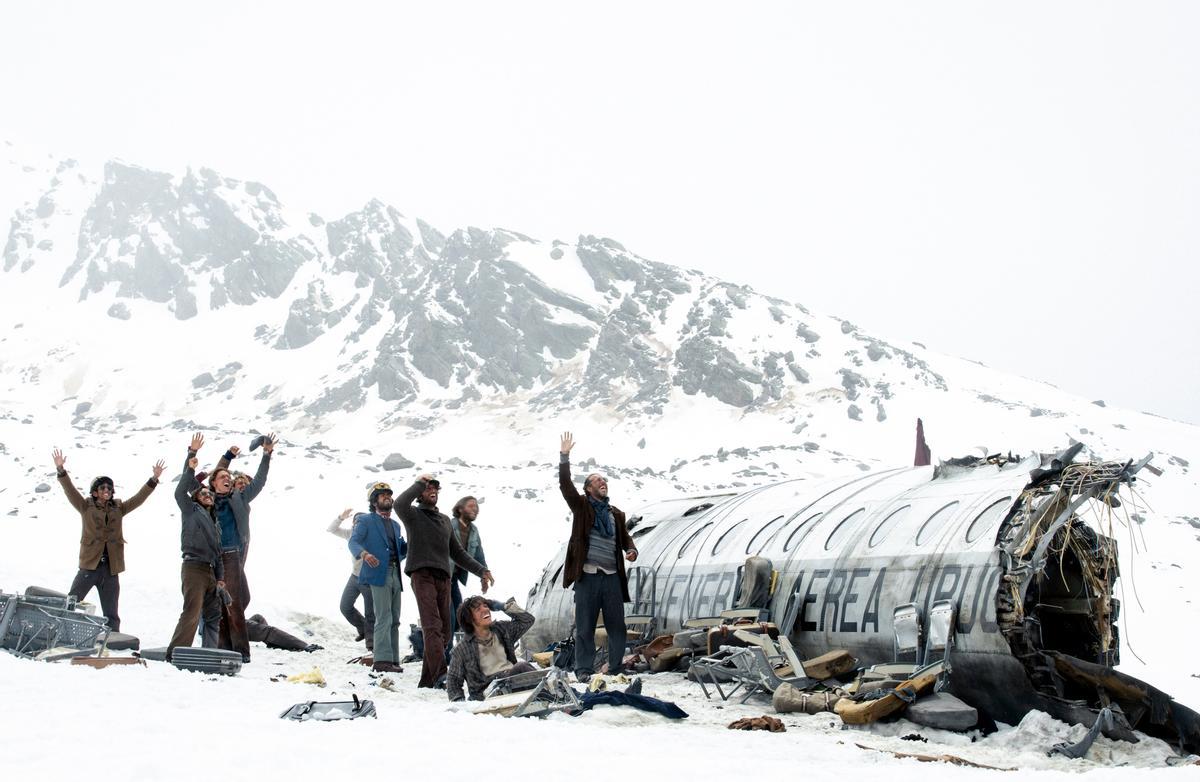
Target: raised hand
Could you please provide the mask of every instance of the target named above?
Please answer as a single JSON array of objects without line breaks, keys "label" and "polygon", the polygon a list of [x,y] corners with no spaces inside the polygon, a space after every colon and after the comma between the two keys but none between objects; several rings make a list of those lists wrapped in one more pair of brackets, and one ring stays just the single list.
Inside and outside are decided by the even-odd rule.
[{"label": "raised hand", "polygon": [[228,448],[228,452],[234,457],[238,456],[240,452],[240,447],[235,445]]},{"label": "raised hand", "polygon": [[154,465],[152,469],[153,477],[156,480],[158,480],[165,469],[166,465],[163,460],[158,460]]},{"label": "raised hand", "polygon": [[55,448],[52,452],[52,456],[54,464],[57,470],[61,471],[64,469],[65,457],[60,449]]},{"label": "raised hand", "polygon": [[560,448],[560,454],[569,454],[574,446],[574,440],[571,432],[564,432],[561,437]]},{"label": "raised hand", "polygon": [[338,518],[343,521],[347,519],[352,514],[353,510],[352,508],[347,508],[339,514]]},{"label": "raised hand", "polygon": [[204,443],[204,437],[202,433],[197,432],[192,437],[189,446],[189,450],[196,452],[200,450]]},{"label": "raised hand", "polygon": [[265,453],[272,454],[276,444],[277,438],[274,433],[271,433],[266,436],[262,446]]},{"label": "raised hand", "polygon": [[427,483],[432,480],[433,480],[434,476],[430,473],[424,473],[418,476],[417,480]]}]

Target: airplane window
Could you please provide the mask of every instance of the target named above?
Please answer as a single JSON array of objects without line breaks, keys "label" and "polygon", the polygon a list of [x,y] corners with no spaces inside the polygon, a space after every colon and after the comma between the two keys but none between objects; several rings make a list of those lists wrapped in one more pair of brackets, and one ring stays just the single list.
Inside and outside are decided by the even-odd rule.
[{"label": "airplane window", "polygon": [[818,513],[804,520],[791,534],[785,543],[784,550],[789,551],[796,545],[803,536],[801,533],[811,528],[812,523],[824,514]]},{"label": "airplane window", "polygon": [[760,553],[770,538],[772,532],[777,528],[784,517],[781,515],[762,526],[751,539],[747,545],[745,552],[749,556],[757,543],[761,542],[755,554]]},{"label": "airplane window", "polygon": [[835,546],[839,545],[853,526],[853,522],[857,521],[865,512],[865,509],[861,508],[843,519],[832,531],[828,537],[825,546],[826,551],[832,550]]},{"label": "airplane window", "polygon": [[1006,514],[1012,503],[1012,497],[1005,497],[989,506],[980,513],[968,528],[966,535],[966,541],[970,543],[975,541],[983,534],[993,528]]},{"label": "airplane window", "polygon": [[712,526],[713,522],[708,522],[695,531],[687,539],[681,547],[677,555],[677,558],[682,558],[685,552],[700,534]]},{"label": "airplane window", "polygon": [[724,532],[718,539],[711,550],[711,554],[717,554],[724,542],[730,538],[731,534],[745,524],[747,520],[743,520],[734,525]]},{"label": "airplane window", "polygon": [[881,543],[898,523],[908,516],[911,506],[906,505],[890,513],[876,528],[869,541],[869,546],[874,547]]},{"label": "airplane window", "polygon": [[916,544],[920,545],[937,536],[936,535],[953,516],[953,512],[959,503],[955,501],[944,506],[937,511],[923,524],[916,537]]}]

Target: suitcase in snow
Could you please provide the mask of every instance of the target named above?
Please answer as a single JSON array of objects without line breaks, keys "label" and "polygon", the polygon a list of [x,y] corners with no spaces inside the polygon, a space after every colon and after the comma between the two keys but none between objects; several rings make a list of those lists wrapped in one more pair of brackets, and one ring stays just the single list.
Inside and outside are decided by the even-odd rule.
[{"label": "suitcase in snow", "polygon": [[[199,672],[232,675],[240,671],[243,663],[241,654],[233,651],[210,648],[180,646],[175,648],[171,662],[180,669]],[[166,647],[142,649],[137,655],[141,658],[154,661],[166,661]]]},{"label": "suitcase in snow", "polygon": [[171,662],[180,669],[204,673],[212,673],[228,675],[234,675],[241,671],[243,661],[241,653],[235,651],[211,648],[186,647],[180,646],[173,650]]}]

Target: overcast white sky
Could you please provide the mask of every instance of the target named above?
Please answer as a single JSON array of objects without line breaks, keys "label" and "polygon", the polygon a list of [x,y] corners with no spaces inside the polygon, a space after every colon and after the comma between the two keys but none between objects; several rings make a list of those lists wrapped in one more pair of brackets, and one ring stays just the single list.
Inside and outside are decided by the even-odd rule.
[{"label": "overcast white sky", "polygon": [[1200,2],[707,3],[682,3],[217,3],[21,3],[0,7],[0,138],[88,160],[114,157],[177,173],[190,164],[266,183],[287,203],[336,218],[376,196],[447,231],[467,225],[507,227],[546,240],[587,233],[610,236],[646,258],[698,269],[838,315],[899,344],[909,339],[1114,404],[1200,423],[1200,307],[1196,304],[1200,219]]}]

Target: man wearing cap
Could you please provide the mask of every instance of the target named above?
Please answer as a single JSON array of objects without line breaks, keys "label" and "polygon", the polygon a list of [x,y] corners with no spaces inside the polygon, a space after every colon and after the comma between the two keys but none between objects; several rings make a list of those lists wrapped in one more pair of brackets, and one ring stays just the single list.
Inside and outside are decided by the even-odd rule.
[{"label": "man wearing cap", "polygon": [[158,461],[152,469],[152,477],[128,500],[114,500],[114,483],[108,476],[99,476],[92,481],[89,498],[84,498],[72,483],[65,468],[65,458],[60,449],[54,449],[52,456],[59,482],[70,503],[81,516],[82,527],[78,571],[69,589],[69,594],[77,600],[84,600],[92,588],[96,587],[100,597],[101,609],[111,630],[120,631],[119,602],[120,587],[119,575],[125,568],[124,558],[123,517],[145,502],[158,483],[165,466],[163,461]]},{"label": "man wearing cap", "polygon": [[560,490],[571,511],[572,528],[563,569],[563,587],[569,588],[574,585],[575,620],[575,669],[577,680],[584,681],[592,675],[595,655],[595,630],[598,617],[602,612],[608,639],[609,675],[622,672],[626,633],[624,603],[630,601],[624,562],[637,560],[637,550],[627,530],[624,512],[609,504],[607,480],[597,472],[586,476],[583,495],[573,486],[569,458],[575,440],[569,431],[561,436],[559,470]]},{"label": "man wearing cap", "polygon": [[[424,650],[422,672],[418,687],[433,688],[447,672],[445,649],[450,633],[450,595],[451,561],[480,578],[483,593],[494,581],[490,571],[468,554],[452,533],[451,520],[437,509],[440,483],[429,474],[422,474],[396,501],[397,512],[407,532],[409,552],[405,571],[410,577],[422,628]],[[380,608],[376,602],[377,617]]]},{"label": "man wearing cap", "polygon": [[368,496],[369,512],[356,516],[348,544],[349,550],[356,559],[361,557],[362,563],[359,578],[361,583],[370,586],[375,617],[373,632],[374,671],[399,672],[399,633],[402,587],[400,564],[407,554],[408,545],[396,520],[392,518],[393,494],[389,484],[380,482],[370,488]]}]

